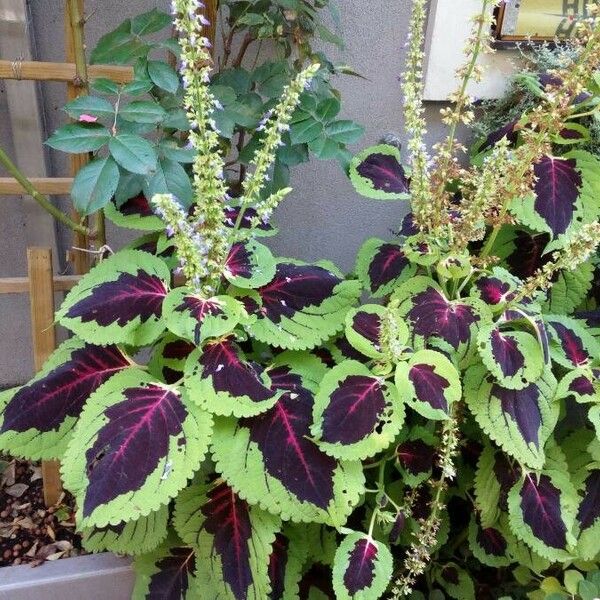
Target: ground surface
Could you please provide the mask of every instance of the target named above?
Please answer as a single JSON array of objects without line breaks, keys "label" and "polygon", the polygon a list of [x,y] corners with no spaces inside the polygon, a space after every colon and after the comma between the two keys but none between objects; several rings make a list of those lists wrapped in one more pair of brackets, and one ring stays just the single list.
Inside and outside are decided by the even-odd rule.
[{"label": "ground surface", "polygon": [[56,506],[47,508],[44,503],[42,490],[41,467],[37,464],[0,457],[0,567],[10,565],[29,564],[36,566],[48,560],[54,560],[77,555],[82,553],[79,536],[75,533],[73,499],[68,493]]}]

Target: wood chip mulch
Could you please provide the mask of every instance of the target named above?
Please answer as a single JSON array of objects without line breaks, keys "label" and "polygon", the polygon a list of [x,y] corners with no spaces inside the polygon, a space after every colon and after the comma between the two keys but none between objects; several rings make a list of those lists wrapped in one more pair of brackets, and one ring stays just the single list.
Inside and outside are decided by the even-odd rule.
[{"label": "wood chip mulch", "polygon": [[41,468],[39,464],[16,460],[0,456],[0,567],[25,564],[36,566],[45,562],[82,554],[81,541],[75,530],[74,516],[75,512],[73,498],[66,493],[56,505],[48,508],[44,504],[42,487]]}]

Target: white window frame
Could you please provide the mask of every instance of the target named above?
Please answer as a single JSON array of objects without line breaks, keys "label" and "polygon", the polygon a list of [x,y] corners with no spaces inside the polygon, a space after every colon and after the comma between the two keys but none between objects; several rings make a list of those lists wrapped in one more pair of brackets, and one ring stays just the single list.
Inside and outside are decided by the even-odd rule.
[{"label": "white window frame", "polygon": [[[481,0],[431,0],[428,19],[425,48],[426,58],[424,69],[424,96],[427,101],[443,101],[459,86],[455,71],[466,61],[463,52],[465,44],[471,33],[472,25],[471,17],[481,12]],[[480,84],[472,83],[469,88],[469,93],[476,98],[496,98],[502,96],[511,77],[518,70],[519,54],[517,50],[498,49],[495,53],[481,56],[479,62],[485,69],[485,77]]]}]

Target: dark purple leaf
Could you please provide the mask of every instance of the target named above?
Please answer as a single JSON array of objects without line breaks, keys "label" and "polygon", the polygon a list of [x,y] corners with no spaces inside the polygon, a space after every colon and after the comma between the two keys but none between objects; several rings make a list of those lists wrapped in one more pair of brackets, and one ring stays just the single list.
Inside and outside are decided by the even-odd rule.
[{"label": "dark purple leaf", "polygon": [[10,430],[24,432],[31,428],[42,432],[58,429],[66,417],[78,417],[88,397],[101,385],[117,372],[131,365],[115,345],[105,347],[86,345],[72,352],[70,359],[54,369],[43,378],[21,388],[8,403],[4,410],[4,419],[0,433]]},{"label": "dark purple leaf", "polygon": [[[538,74],[538,78],[540,85],[544,88],[551,85],[550,89],[554,88],[558,89],[563,86],[563,82],[562,78],[558,77],[557,75],[546,72]],[[578,104],[583,102],[591,97],[590,92],[582,92],[572,100],[572,104]]]},{"label": "dark purple leaf", "polygon": [[359,311],[354,315],[352,323],[352,328],[360,335],[372,343],[378,349],[380,344],[381,320],[381,317],[377,314],[364,311]]},{"label": "dark purple leaf", "polygon": [[459,574],[456,568],[451,566],[447,566],[442,569],[441,574],[442,578],[447,582],[453,585],[459,585]]},{"label": "dark purple leaf", "polygon": [[[224,222],[226,226],[231,228],[235,226],[240,211],[240,207],[226,207],[224,213],[225,217]],[[247,229],[252,227],[252,220],[257,214],[255,209],[251,207],[247,207],[244,212],[244,214],[239,225],[240,229]],[[274,228],[269,224],[261,221],[257,227],[259,230],[267,232],[274,231]]]},{"label": "dark purple leaf", "polygon": [[165,344],[162,355],[165,359],[185,360],[195,348],[193,344],[184,340],[177,340]]},{"label": "dark purple leaf", "polygon": [[584,375],[580,375],[571,381],[569,387],[569,391],[573,392],[581,396],[586,396],[588,395],[593,396],[595,393],[594,382]]},{"label": "dark purple leaf", "polygon": [[533,383],[522,389],[518,390],[506,389],[495,383],[493,385],[490,393],[501,401],[502,410],[505,414],[505,418],[510,417],[527,443],[532,443],[539,449],[539,435],[542,422],[542,418],[539,405],[540,395],[539,388]]},{"label": "dark purple leaf", "polygon": [[408,376],[414,387],[417,400],[428,404],[433,408],[448,412],[448,403],[445,394],[445,390],[450,386],[450,382],[442,376],[435,372],[433,365],[422,363],[424,364],[416,364],[410,368]]},{"label": "dark purple leaf", "polygon": [[436,451],[434,447],[419,439],[408,440],[398,445],[396,449],[396,455],[399,462],[402,467],[411,474],[416,475],[429,472],[433,467]]},{"label": "dark purple leaf", "polygon": [[520,505],[524,521],[531,529],[534,536],[542,541],[545,545],[559,549],[564,549],[566,545],[566,527],[562,518],[560,500],[561,491],[553,483],[549,476],[526,473],[524,477],[524,481],[520,493]]},{"label": "dark purple leaf", "polygon": [[181,312],[188,311],[197,322],[194,329],[194,339],[196,344],[200,344],[200,336],[203,321],[210,316],[218,316],[224,314],[222,308],[217,302],[193,296],[187,296],[183,298],[183,303],[174,310]]},{"label": "dark purple leaf", "polygon": [[501,557],[505,556],[508,544],[501,532],[492,527],[485,528],[479,527],[476,538],[477,542],[485,552],[486,554],[497,557]]},{"label": "dark purple leaf", "polygon": [[506,377],[511,377],[518,373],[525,365],[525,357],[521,351],[516,339],[503,335],[498,328],[494,328],[491,333],[491,350],[494,361],[499,365],[503,375]]},{"label": "dark purple leaf", "polygon": [[420,231],[418,226],[415,224],[412,212],[409,213],[403,218],[401,228],[398,234],[402,236],[409,237],[415,235]]},{"label": "dark purple leaf", "polygon": [[142,193],[126,201],[116,209],[125,216],[138,215],[141,217],[155,216],[147,199]]},{"label": "dark purple leaf", "polygon": [[343,358],[346,358],[356,360],[360,362],[364,362],[370,360],[370,359],[361,353],[357,350],[350,344],[345,336],[342,336],[334,342],[335,347],[339,350]]},{"label": "dark purple leaf", "polygon": [[428,518],[431,512],[431,504],[433,500],[429,486],[420,486],[415,489],[415,500],[411,510],[411,516],[416,520]]},{"label": "dark purple leaf", "polygon": [[237,298],[243,305],[248,314],[254,314],[252,315],[260,314],[260,310],[261,308],[259,304],[255,299],[250,296],[242,296]]},{"label": "dark purple leaf", "polygon": [[261,313],[275,323],[279,323],[282,316],[291,317],[298,311],[305,309],[310,306],[320,306],[325,300],[333,295],[334,288],[343,280],[323,268],[315,265],[296,265],[289,263],[279,263],[276,268],[276,274],[271,282],[257,290],[261,297],[263,302]]},{"label": "dark purple leaf", "polygon": [[518,134],[516,127],[518,120],[514,120],[491,132],[480,147],[478,151],[482,152],[492,147],[503,138],[507,139],[510,145],[513,145],[517,142]]},{"label": "dark purple leaf", "polygon": [[225,483],[221,483],[210,491],[207,495],[208,500],[201,509],[202,513],[206,518],[203,526],[206,531],[214,536],[213,545],[213,551],[220,556],[224,581],[229,585],[236,600],[246,600],[248,596],[248,590],[253,582],[250,561],[249,543],[252,537],[252,529],[248,504],[237,496]]},{"label": "dark purple leaf", "polygon": [[240,349],[231,339],[224,339],[219,341],[206,344],[200,357],[199,361],[202,368],[202,378],[212,377],[213,387],[218,392],[225,392],[232,396],[239,397],[246,396],[256,402],[260,402],[273,397],[275,392],[264,384],[260,377],[261,371],[259,367],[242,359],[240,355]]},{"label": "dark purple leaf", "polygon": [[184,372],[172,368],[165,365],[162,369],[162,376],[165,383],[170,384],[175,384],[181,380],[184,375]]},{"label": "dark purple leaf", "polygon": [[189,585],[189,579],[194,573],[196,560],[195,555],[193,550],[189,548],[179,547],[169,549],[169,555],[160,559],[156,562],[156,567],[160,570],[150,577],[148,592],[146,596],[146,600],[180,600],[186,597]]},{"label": "dark purple leaf", "polygon": [[328,443],[352,444],[360,441],[375,431],[386,409],[387,401],[380,380],[374,377],[359,375],[351,375],[339,382],[337,389],[331,394],[329,403],[323,412],[322,434],[321,439]]},{"label": "dark purple leaf", "polygon": [[314,563],[306,572],[302,577],[299,586],[299,600],[311,600],[314,596],[311,590],[318,590],[323,595],[330,600],[335,600],[336,597],[333,589],[331,568],[320,563]]},{"label": "dark purple leaf", "polygon": [[479,278],[475,283],[482,299],[487,304],[492,305],[496,305],[511,299],[512,294],[510,292],[511,288],[509,283],[503,281],[496,277],[490,276],[485,276]]},{"label": "dark purple leaf", "polygon": [[134,319],[139,317],[142,324],[152,317],[161,317],[162,303],[168,291],[161,279],[142,270],[138,270],[136,275],[124,272],[115,280],[95,285],[90,294],[70,307],[66,315],[70,318],[80,318],[82,322],[95,322],[102,326],[108,326],[115,323],[122,327]]},{"label": "dark purple leaf", "polygon": [[142,251],[164,258],[169,258],[173,256],[175,252],[175,248],[174,245],[169,245],[159,252],[159,248],[160,234],[156,233],[157,234],[151,234],[135,241],[130,247],[134,249]]},{"label": "dark purple leaf", "polygon": [[282,600],[285,589],[285,576],[288,559],[289,543],[289,539],[281,533],[277,533],[272,548],[272,552],[270,556],[268,570],[269,578],[271,585],[271,592],[269,596],[269,600]]},{"label": "dark purple leaf", "polygon": [[395,156],[381,153],[371,153],[362,162],[357,165],[356,169],[359,174],[370,181],[374,189],[391,193],[409,193],[409,182],[402,166]]},{"label": "dark purple leaf", "polygon": [[585,311],[581,311],[577,312],[574,316],[579,319],[586,321],[586,322],[589,327],[596,328],[600,327],[600,308],[595,310]]},{"label": "dark purple leaf", "polygon": [[405,527],[406,519],[404,512],[400,511],[397,515],[395,520],[390,531],[388,539],[391,544],[394,544],[398,542],[401,534]]},{"label": "dark purple leaf", "polygon": [[550,239],[549,234],[537,234],[533,235],[525,231],[518,231],[514,240],[514,251],[507,257],[507,261],[513,274],[522,279],[528,278],[551,259],[551,253],[544,255],[544,251]]},{"label": "dark purple leaf", "polygon": [[568,127],[564,127],[560,132],[560,137],[564,139],[571,140],[579,140],[585,138],[582,132],[578,130]]},{"label": "dark purple leaf", "polygon": [[506,455],[500,451],[497,451],[494,456],[494,464],[493,468],[494,474],[500,486],[500,492],[499,505],[502,510],[506,511],[507,507],[507,499],[508,493],[512,487],[518,480],[521,474],[521,470],[518,464],[510,462]]},{"label": "dark purple leaf", "polygon": [[348,566],[343,578],[344,584],[350,595],[353,596],[362,590],[368,589],[372,585],[375,574],[375,564],[378,554],[378,549],[372,541],[366,538],[357,541],[348,558]]},{"label": "dark purple leaf", "polygon": [[567,230],[572,221],[576,202],[582,182],[581,176],[576,169],[576,161],[572,159],[566,159],[544,156],[539,162],[534,165],[534,174],[536,178],[534,189],[536,198],[534,206],[537,213],[543,218],[555,237]]},{"label": "dark purple leaf", "polygon": [[401,275],[404,269],[410,265],[410,263],[399,245],[388,243],[383,243],[377,250],[372,258],[368,268],[369,285],[372,293],[375,293],[379,288],[388,284]]},{"label": "dark purple leaf", "polygon": [[252,255],[243,242],[238,242],[232,245],[232,246],[226,262],[226,268],[232,277],[240,277],[249,278],[253,275],[252,262]]},{"label": "dark purple leaf", "polygon": [[173,384],[181,380],[184,375],[184,367],[185,361],[189,355],[197,346],[184,340],[176,340],[166,343],[163,348],[161,356],[163,360],[158,361],[160,365],[163,361],[169,363],[162,365],[159,372],[165,382],[169,384]]},{"label": "dark purple leaf", "polygon": [[548,321],[554,331],[552,337],[557,338],[564,352],[566,357],[575,367],[585,365],[593,358],[585,348],[583,341],[574,330],[568,327],[562,323],[557,321]]},{"label": "dark purple leaf", "polygon": [[581,531],[590,528],[600,517],[600,470],[597,469],[590,471],[585,481],[584,496],[578,509],[577,519],[580,525]]},{"label": "dark purple leaf", "polygon": [[187,411],[177,393],[156,385],[123,389],[124,400],[105,409],[106,422],[100,430],[93,445],[86,453],[86,469],[89,481],[83,506],[83,515],[88,516],[99,506],[107,503],[121,495],[138,489],[157,467],[161,459],[168,454],[170,438],[181,433],[183,423],[187,416]]},{"label": "dark purple leaf", "polygon": [[470,330],[471,326],[479,320],[479,316],[475,312],[471,306],[457,302],[449,303],[440,292],[434,288],[429,288],[413,297],[413,306],[408,313],[408,317],[413,323],[415,333],[426,338],[433,336],[439,337],[447,342],[456,349],[462,344],[467,342],[471,339]]},{"label": "dark purple leaf", "polygon": [[239,423],[250,430],[250,439],[257,444],[262,454],[267,473],[279,481],[287,490],[301,501],[309,502],[325,510],[333,498],[333,477],[337,462],[321,451],[316,444],[309,439],[314,399],[312,393],[302,386],[301,378],[286,367],[277,367],[269,372],[272,382],[273,388],[286,391],[272,409],[256,417],[241,419]]}]

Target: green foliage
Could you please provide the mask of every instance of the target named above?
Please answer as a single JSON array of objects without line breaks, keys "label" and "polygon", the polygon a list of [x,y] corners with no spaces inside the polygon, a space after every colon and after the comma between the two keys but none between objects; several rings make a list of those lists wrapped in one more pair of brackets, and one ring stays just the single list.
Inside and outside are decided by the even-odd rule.
[{"label": "green foliage", "polygon": [[82,215],[89,215],[104,207],[116,193],[119,179],[119,169],[116,163],[111,157],[95,159],[80,169],[74,179],[71,195],[74,206]]},{"label": "green foliage", "polygon": [[122,529],[113,527],[109,525],[103,528],[94,527],[83,528],[82,532],[84,548],[89,552],[111,551],[120,554],[126,554],[135,555],[146,554],[156,549],[166,538],[168,531],[169,510],[167,505],[163,505],[160,509],[136,520],[124,523]]},{"label": "green foliage", "polygon": [[[104,527],[138,519],[158,510],[176,496],[200,465],[208,449],[212,427],[212,419],[209,414],[195,409],[185,395],[162,384],[141,370],[130,369],[115,376],[91,395],[77,423],[77,430],[63,458],[62,471],[65,485],[76,494],[78,506],[78,523],[80,527]],[[157,444],[162,452],[155,466],[151,463],[139,487],[120,494],[111,493],[111,499],[88,510],[88,505],[94,490],[89,480],[94,466],[89,467],[90,455],[94,451],[93,460],[102,461],[105,454],[134,452],[129,444],[135,444],[140,435],[139,430],[146,426],[153,435],[153,443]],[[159,402],[145,409],[139,407],[140,422],[130,429],[124,439],[112,437],[120,428],[114,422],[124,418],[118,413],[119,409],[127,411],[127,401],[134,403],[129,393],[133,390],[143,390],[151,385],[161,387],[164,394],[170,393],[178,397],[165,408]],[[156,411],[166,411],[170,410],[182,412],[185,416],[175,435],[168,427],[152,426]],[[98,448],[97,440],[105,440],[106,446]],[[127,476],[129,465],[125,464],[122,472]],[[118,460],[114,454],[112,460]]]}]

